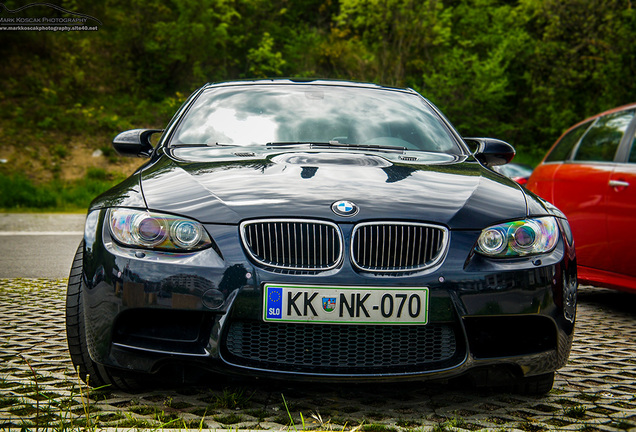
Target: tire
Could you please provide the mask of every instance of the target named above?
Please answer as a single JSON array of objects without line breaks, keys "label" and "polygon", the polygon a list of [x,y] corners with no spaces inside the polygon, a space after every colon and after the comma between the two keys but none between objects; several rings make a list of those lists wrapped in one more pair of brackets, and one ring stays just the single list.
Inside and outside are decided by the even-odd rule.
[{"label": "tire", "polygon": [[79,246],[75,255],[68,280],[66,307],[66,326],[68,347],[72,362],[81,379],[88,385],[95,388],[107,387],[120,389],[126,391],[135,391],[142,387],[141,383],[137,380],[122,376],[118,371],[101,365],[93,361],[88,352],[85,328],[83,296],[84,285],[82,276],[83,270],[83,262],[84,240]]}]

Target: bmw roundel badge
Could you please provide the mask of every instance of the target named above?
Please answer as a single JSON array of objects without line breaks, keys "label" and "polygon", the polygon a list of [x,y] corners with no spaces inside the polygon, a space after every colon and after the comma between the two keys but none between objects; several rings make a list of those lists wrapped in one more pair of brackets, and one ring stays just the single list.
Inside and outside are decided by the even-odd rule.
[{"label": "bmw roundel badge", "polygon": [[359,209],[353,202],[345,200],[341,200],[332,204],[332,211],[336,214],[341,216],[350,217],[355,215],[358,213]]}]

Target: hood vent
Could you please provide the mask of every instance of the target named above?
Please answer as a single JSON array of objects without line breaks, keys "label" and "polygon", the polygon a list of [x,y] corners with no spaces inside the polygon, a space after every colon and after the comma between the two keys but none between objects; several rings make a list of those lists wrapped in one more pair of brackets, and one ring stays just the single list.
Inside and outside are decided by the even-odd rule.
[{"label": "hood vent", "polygon": [[409,156],[404,156],[400,155],[399,158],[400,159],[406,161],[408,161],[413,162],[418,160],[418,158],[417,157]]},{"label": "hood vent", "polygon": [[384,158],[377,156],[365,154],[349,153],[334,153],[302,153],[284,154],[273,157],[271,161],[281,164],[287,164],[305,166],[320,167],[327,166],[347,168],[351,166],[362,167],[374,167],[381,168],[388,167],[393,164]]}]

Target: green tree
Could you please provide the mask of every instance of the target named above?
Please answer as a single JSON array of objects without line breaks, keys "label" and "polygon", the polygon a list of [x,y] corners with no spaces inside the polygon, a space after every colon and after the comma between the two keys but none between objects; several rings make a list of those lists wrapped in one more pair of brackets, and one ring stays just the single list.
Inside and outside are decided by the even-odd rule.
[{"label": "green tree", "polygon": [[517,86],[521,84],[515,76],[519,62],[523,60],[525,47],[531,42],[523,26],[523,20],[514,7],[496,0],[462,0],[453,4],[451,34],[444,44],[435,49],[435,57],[422,66],[423,71],[419,90],[437,104],[455,123],[462,133],[474,136],[495,136],[510,140],[514,135],[514,119],[510,118],[510,106],[515,106]]},{"label": "green tree", "polygon": [[235,65],[232,53],[234,49],[234,25],[240,18],[232,0],[181,0],[177,1],[137,0],[126,2],[111,0],[108,4],[111,15],[108,30],[108,52],[112,53],[114,62],[124,69],[127,87],[133,81],[142,95],[159,98],[166,92],[172,92],[196,86],[205,81],[226,79]]},{"label": "green tree", "polygon": [[633,101],[636,88],[633,78],[636,64],[633,54],[633,41],[636,36],[636,16],[630,1],[618,0],[521,0],[519,7],[521,14],[527,18],[527,28],[534,41],[532,54],[525,63],[526,70],[525,75],[529,88],[522,103],[527,107],[525,119],[519,124],[529,136],[539,137],[540,142],[547,138],[552,142],[566,128],[584,117],[618,105]]},{"label": "green tree", "polygon": [[367,68],[364,79],[376,81],[387,84],[400,86],[408,84],[409,78],[422,69],[423,65],[433,60],[433,52],[435,48],[446,43],[450,35],[450,22],[452,9],[444,8],[442,0],[340,0],[340,12],[337,18],[337,26],[334,30],[337,39],[349,39],[358,52],[360,47],[364,47],[364,51],[357,56],[366,63]]},{"label": "green tree", "polygon": [[286,63],[283,59],[280,51],[274,52],[274,41],[270,34],[266,32],[263,35],[262,41],[258,47],[249,49],[247,57],[250,75],[256,78],[261,78],[265,77],[278,76],[282,75],[282,70]]}]

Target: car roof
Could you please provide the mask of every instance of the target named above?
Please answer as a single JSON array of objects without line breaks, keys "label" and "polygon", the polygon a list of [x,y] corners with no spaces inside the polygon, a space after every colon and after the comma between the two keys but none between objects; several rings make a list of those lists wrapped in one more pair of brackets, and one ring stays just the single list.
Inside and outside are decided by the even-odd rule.
[{"label": "car roof", "polygon": [[362,82],[339,80],[316,79],[306,78],[286,78],[284,79],[241,80],[222,82],[212,82],[205,85],[204,89],[220,87],[233,86],[269,85],[310,85],[350,87],[378,89],[405,92],[420,95],[411,88],[403,88],[379,85],[378,84]]},{"label": "car roof", "polygon": [[628,109],[632,109],[636,108],[636,102],[624,105],[607,110],[589,117],[573,125],[565,130],[549,148],[543,157],[539,165],[543,164],[548,156],[565,135],[566,135],[572,130],[583,124],[590,122],[600,117],[610,114]]},{"label": "car roof", "polygon": [[572,129],[573,129],[580,125],[600,117],[603,116],[628,109],[632,109],[636,108],[636,102],[632,103],[613,108],[600,113],[596,114],[585,119],[568,128],[562,135],[564,135]]}]

